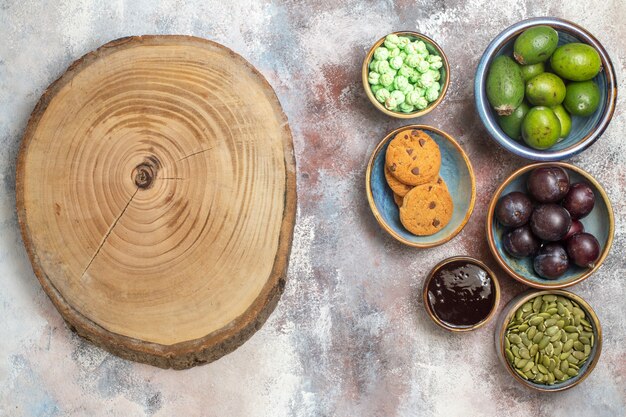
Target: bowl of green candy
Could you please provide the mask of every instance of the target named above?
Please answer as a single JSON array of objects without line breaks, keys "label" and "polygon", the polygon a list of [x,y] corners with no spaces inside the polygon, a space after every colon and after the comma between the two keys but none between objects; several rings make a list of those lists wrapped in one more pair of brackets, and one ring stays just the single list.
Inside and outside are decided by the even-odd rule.
[{"label": "bowl of green candy", "polygon": [[593,370],[600,356],[602,341],[602,331],[597,315],[586,301],[576,294],[563,290],[546,290],[542,291],[528,290],[512,299],[504,308],[497,323],[495,335],[496,351],[506,369],[517,381],[530,388],[546,392],[562,391],[573,387],[583,381]]},{"label": "bowl of green candy", "polygon": [[415,32],[404,31],[392,33],[378,40],[369,51],[363,63],[362,72],[363,85],[368,98],[377,109],[390,116],[405,119],[418,117],[426,114],[436,107],[444,98],[449,84],[449,64],[443,51],[437,43],[425,35]]}]

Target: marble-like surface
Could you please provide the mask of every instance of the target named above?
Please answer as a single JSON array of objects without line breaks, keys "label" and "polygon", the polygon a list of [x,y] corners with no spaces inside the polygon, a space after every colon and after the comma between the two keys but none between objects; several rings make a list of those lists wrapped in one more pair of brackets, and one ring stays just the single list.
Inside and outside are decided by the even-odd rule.
[{"label": "marble-like surface", "polygon": [[[623,256],[626,244],[626,192],[625,91],[626,10],[621,0],[581,2],[510,1],[324,1],[87,0],[0,0],[0,309],[0,416],[297,416],[575,416],[622,416],[626,414],[626,266]],[[18,230],[15,209],[15,164],[18,146],[28,118],[41,93],[76,58],[110,40],[123,36],[152,33],[191,34],[224,43],[254,64],[274,86],[288,116],[294,136],[298,171],[299,210],[287,286],[280,304],[265,326],[237,351],[212,364],[185,371],[163,370],[122,360],[83,341],[69,331],[33,276]],[[449,334],[436,327],[426,316],[419,295],[425,273],[438,261],[453,254],[473,254],[495,267],[484,237],[485,210],[491,194],[510,171],[526,163],[493,146],[474,112],[472,86],[474,68],[489,40],[505,27],[528,16],[558,15],[582,24],[601,40],[614,60],[621,90],[616,115],[606,133],[592,148],[571,161],[593,173],[606,188],[614,204],[617,226],[612,254],[595,276],[572,288],[594,306],[604,327],[604,350],[596,370],[580,387],[551,396],[528,391],[513,381],[497,361],[493,345],[494,323],[470,334]],[[450,243],[428,251],[404,247],[384,234],[369,211],[364,190],[365,162],[382,135],[404,123],[381,114],[367,100],[360,82],[360,64],[370,44],[384,34],[399,29],[418,29],[441,43],[451,62],[452,83],[447,97],[436,111],[419,120],[450,132],[469,153],[477,175],[478,196],[475,211],[466,229]],[[524,289],[500,271],[504,302]]]}]

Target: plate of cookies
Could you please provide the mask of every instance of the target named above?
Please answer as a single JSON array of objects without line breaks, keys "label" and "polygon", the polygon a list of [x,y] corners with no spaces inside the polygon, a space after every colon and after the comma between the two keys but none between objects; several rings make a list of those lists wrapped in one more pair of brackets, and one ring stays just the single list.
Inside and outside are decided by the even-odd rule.
[{"label": "plate of cookies", "polygon": [[371,156],[366,173],[366,189],[370,207],[379,224],[396,239],[410,246],[424,248],[436,246],[447,242],[459,233],[468,221],[473,210],[475,199],[475,179],[471,163],[460,145],[448,134],[438,129],[424,125],[409,125],[392,130],[378,145]]}]

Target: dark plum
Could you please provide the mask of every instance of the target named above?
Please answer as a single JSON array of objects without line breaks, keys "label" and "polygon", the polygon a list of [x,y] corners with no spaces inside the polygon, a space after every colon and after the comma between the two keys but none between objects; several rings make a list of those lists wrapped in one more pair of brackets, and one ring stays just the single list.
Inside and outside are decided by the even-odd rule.
[{"label": "dark plum", "polygon": [[535,272],[542,277],[546,279],[555,279],[564,274],[569,267],[568,257],[566,251],[561,244],[552,242],[545,245],[540,249],[538,254],[534,259],[533,264]]},{"label": "dark plum", "polygon": [[570,214],[573,219],[578,219],[583,218],[589,214],[593,209],[595,202],[595,198],[593,190],[587,183],[580,182],[572,184],[569,191],[563,200],[562,205]]},{"label": "dark plum", "polygon": [[529,192],[534,199],[541,203],[556,203],[563,199],[568,192],[570,187],[569,177],[567,173],[563,168],[556,166],[536,168],[530,174],[527,181],[527,187]]},{"label": "dark plum", "polygon": [[530,226],[534,234],[540,239],[548,241],[556,241],[560,240],[566,235],[570,228],[572,222],[569,214],[566,209],[556,204],[544,204],[536,207],[531,215]]},{"label": "dark plum", "polygon": [[572,223],[570,228],[566,235],[561,239],[565,241],[576,234],[584,232],[584,225],[578,220],[572,220]]},{"label": "dark plum", "polygon": [[535,254],[539,250],[540,242],[533,234],[529,226],[525,225],[509,232],[503,236],[503,246],[507,253],[516,258],[523,258]]},{"label": "dark plum", "polygon": [[505,227],[518,227],[527,223],[532,213],[533,205],[529,197],[525,194],[521,192],[512,192],[502,197],[501,197],[496,206],[495,215],[498,221]]},{"label": "dark plum", "polygon": [[566,243],[567,252],[573,263],[580,267],[587,268],[593,268],[600,255],[600,246],[596,238],[592,234],[583,232],[575,235],[568,239]]}]

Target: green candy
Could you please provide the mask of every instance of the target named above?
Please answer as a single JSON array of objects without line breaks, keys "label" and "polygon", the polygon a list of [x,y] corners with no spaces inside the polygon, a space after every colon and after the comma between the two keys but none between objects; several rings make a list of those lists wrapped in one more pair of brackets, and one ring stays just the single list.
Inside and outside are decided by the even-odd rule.
[{"label": "green candy", "polygon": [[399,37],[399,40],[397,44],[398,48],[403,49],[405,49],[411,42],[409,38],[407,37]]},{"label": "green candy", "polygon": [[428,71],[428,72],[423,73],[417,83],[420,87],[422,87],[426,89],[430,88],[434,83],[435,81],[434,76],[432,72]]},{"label": "green candy", "polygon": [[388,59],[389,57],[389,50],[386,50],[388,49],[382,47],[378,47],[374,52],[374,59],[376,60],[383,61]]},{"label": "green candy", "polygon": [[372,91],[375,95],[379,90],[385,88],[382,85],[378,84],[376,85],[372,85],[371,88]]},{"label": "green candy", "polygon": [[431,102],[436,101],[439,96],[439,89],[434,85],[432,86],[426,90],[425,97],[428,102]]},{"label": "green candy", "polygon": [[442,69],[443,63],[440,61],[436,61],[431,63],[430,64],[430,69],[433,70],[439,70],[441,67]]},{"label": "green candy", "polygon": [[394,97],[390,96],[385,100],[384,104],[385,106],[388,110],[395,110],[398,104],[396,99]]},{"label": "green candy", "polygon": [[391,98],[394,98],[397,104],[397,105],[401,104],[405,101],[405,97],[403,93],[400,91],[396,90],[391,92]]},{"label": "green candy", "polygon": [[397,56],[395,57],[390,59],[389,63],[391,67],[392,68],[397,70],[401,68],[404,62],[403,63],[403,59],[401,56]]},{"label": "green candy", "polygon": [[398,70],[398,74],[408,78],[409,77],[413,74],[414,70],[410,67],[405,64]]},{"label": "green candy", "polygon": [[409,83],[404,89],[401,89],[402,93],[405,95],[405,99],[406,101],[406,96],[411,92],[415,90],[415,86]]},{"label": "green candy", "polygon": [[377,72],[381,74],[384,74],[391,71],[392,70],[390,66],[388,61],[380,61],[378,65],[377,66]]},{"label": "green candy", "polygon": [[386,36],[384,43],[385,46],[390,49],[396,48],[400,40],[398,36],[394,34],[390,34]]},{"label": "green candy", "polygon": [[422,110],[426,108],[428,105],[428,101],[423,97],[421,97],[416,101],[415,106],[418,110]]},{"label": "green candy", "polygon": [[415,43],[410,43],[404,47],[404,51],[409,55],[413,54],[417,54],[417,48]]},{"label": "green candy", "polygon": [[383,103],[390,97],[390,92],[385,88],[381,86],[380,85],[381,88],[376,91],[375,92],[375,97],[378,102]]},{"label": "green candy", "polygon": [[415,44],[417,53],[424,55],[424,54],[428,55],[428,51],[426,45],[423,41],[419,40],[418,40],[413,43]]},{"label": "green candy", "polygon": [[394,88],[397,90],[403,90],[408,84],[409,86],[409,82],[407,78],[401,75],[398,75],[394,80]]},{"label": "green candy", "polygon": [[429,71],[426,71],[431,73],[433,78],[435,81],[439,81],[441,77],[441,75],[439,71],[430,69]]},{"label": "green candy", "polygon": [[390,72],[385,72],[387,73],[382,74],[379,79],[379,84],[384,85],[382,86],[387,87],[389,86],[393,83],[394,79],[394,74]]},{"label": "green candy", "polygon": [[368,78],[368,80],[369,84],[374,85],[379,84],[380,74],[376,72],[370,72]]},{"label": "green candy", "polygon": [[399,105],[399,110],[402,112],[406,113],[410,113],[414,111],[414,106],[405,102]]},{"label": "green candy", "polygon": [[430,70],[430,66],[431,64],[426,60],[421,61],[416,68],[420,73],[425,73]]},{"label": "green candy", "polygon": [[[407,94],[405,99],[407,103],[414,106],[418,101],[418,100],[424,96],[424,94],[423,90],[417,88]],[[422,91],[417,91],[420,90]]]},{"label": "green candy", "polygon": [[390,49],[389,52],[389,58],[393,58],[399,56],[400,52],[401,52],[399,48],[395,47],[397,48]]},{"label": "green candy", "polygon": [[371,71],[375,71],[378,72],[378,66],[381,62],[385,62],[378,60],[374,59],[370,62],[369,67],[369,68]]},{"label": "green candy", "polygon": [[420,63],[424,61],[424,58],[420,55],[413,53],[415,54],[409,54],[405,60],[405,64],[408,66],[412,68],[416,68]]}]

